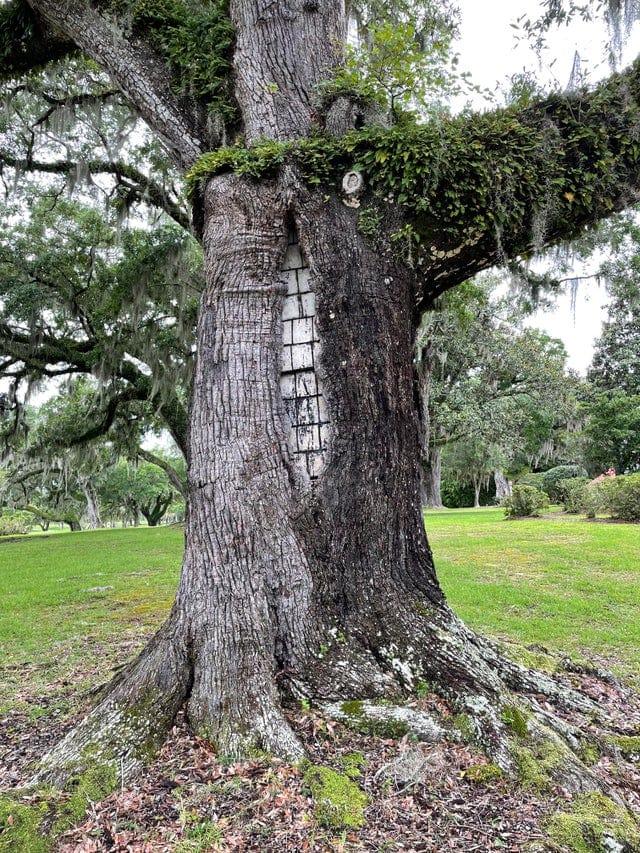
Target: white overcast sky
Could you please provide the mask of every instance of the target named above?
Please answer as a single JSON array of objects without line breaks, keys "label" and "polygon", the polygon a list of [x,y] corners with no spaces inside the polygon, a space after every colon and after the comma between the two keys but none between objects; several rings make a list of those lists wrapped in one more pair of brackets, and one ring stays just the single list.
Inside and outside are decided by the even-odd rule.
[{"label": "white overcast sky", "polygon": [[[550,34],[548,40],[548,49],[540,61],[533,51],[515,38],[516,32],[511,26],[523,13],[534,18],[541,5],[534,0],[460,0],[462,16],[460,40],[457,45],[462,67],[472,73],[474,82],[493,91],[499,91],[511,75],[526,69],[534,72],[544,84],[550,87],[556,82],[564,88],[569,81],[576,51],[580,54],[583,66],[592,81],[610,73],[605,51],[606,31],[602,24],[591,24],[577,21]],[[552,310],[538,313],[532,320],[532,324],[563,340],[569,353],[569,365],[583,373],[590,362],[594,340],[600,332],[606,295],[595,283],[588,281],[579,288],[574,312],[569,294],[560,298]],[[630,62],[640,51],[640,34],[637,26],[628,38],[622,62]],[[593,272],[594,265],[575,269],[576,275]]]}]

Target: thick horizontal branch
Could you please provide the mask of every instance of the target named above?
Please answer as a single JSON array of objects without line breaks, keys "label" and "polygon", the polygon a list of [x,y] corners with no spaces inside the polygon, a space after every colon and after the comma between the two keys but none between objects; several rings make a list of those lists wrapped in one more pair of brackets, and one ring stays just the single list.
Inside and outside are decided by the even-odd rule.
[{"label": "thick horizontal branch", "polygon": [[422,309],[442,293],[484,269],[517,257],[528,257],[549,246],[576,238],[584,229],[640,200],[640,63],[636,63],[625,72],[613,76],[593,90],[571,95],[555,95],[525,108],[510,107],[489,113],[435,119],[423,126],[406,122],[391,128],[367,127],[338,138],[313,138],[287,143],[264,142],[250,149],[226,148],[202,156],[187,176],[192,190],[218,172],[231,171],[253,179],[277,172],[286,164],[293,164],[311,187],[339,192],[345,172],[356,169],[363,173],[365,192],[359,200],[359,217],[366,216],[367,232],[373,240],[383,240],[419,272],[421,287],[416,297]]},{"label": "thick horizontal branch", "polygon": [[[26,368],[26,372],[41,375],[52,375],[51,365],[64,364],[66,368],[55,371],[59,375],[78,373],[93,374],[95,364],[99,362],[100,344],[97,340],[78,342],[39,333],[33,336],[15,330],[5,323],[0,323],[0,354],[22,362]],[[159,401],[154,391],[153,380],[130,361],[122,359],[114,372],[114,378],[124,380],[131,387],[114,396],[90,428],[81,432],[71,443],[78,444],[92,440],[107,432],[115,419],[118,408],[132,401],[148,401],[155,404],[172,437],[184,454],[186,443],[186,409],[175,392]]]},{"label": "thick horizontal branch", "polygon": [[61,32],[81,50],[90,56],[103,67],[148,124],[165,142],[177,166],[182,169],[188,168],[202,152],[202,145],[194,129],[192,117],[183,107],[170,86],[171,76],[168,70],[157,56],[138,40],[128,39],[107,17],[103,17],[97,9],[82,0],[30,0],[30,4],[49,24],[54,30]]},{"label": "thick horizontal branch", "polygon": [[[161,209],[178,224],[188,231],[190,227],[190,218],[188,213],[173,200],[163,187],[148,177],[138,169],[122,161],[114,161],[94,159],[79,164],[71,160],[39,161],[31,159],[18,158],[5,151],[0,151],[0,164],[23,171],[65,175],[75,175],[81,168],[90,174],[111,174],[119,180],[126,179],[128,192],[134,192],[137,200],[150,204]],[[129,182],[133,182],[133,187]]]}]

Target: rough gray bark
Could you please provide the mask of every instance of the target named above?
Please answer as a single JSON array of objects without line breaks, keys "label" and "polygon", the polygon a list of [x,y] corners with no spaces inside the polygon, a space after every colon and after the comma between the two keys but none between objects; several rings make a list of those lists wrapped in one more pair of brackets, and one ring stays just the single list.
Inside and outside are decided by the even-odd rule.
[{"label": "rough gray bark", "polygon": [[341,0],[326,0],[322,5],[312,0],[300,0],[278,5],[252,0],[231,0],[230,15],[236,27],[236,43],[234,65],[236,72],[236,96],[241,108],[247,144],[252,144],[262,138],[282,140],[306,137],[317,122],[317,85],[330,77],[341,57],[346,36],[346,18]]},{"label": "rough gray bark", "polygon": [[423,505],[429,508],[443,508],[441,492],[442,466],[442,451],[441,447],[434,447],[429,450],[429,454],[427,458],[423,458],[422,473],[422,497]]},{"label": "rough gray bark", "polygon": [[86,502],[86,514],[90,530],[102,527],[98,497],[92,483],[88,480],[83,480],[81,485]]}]

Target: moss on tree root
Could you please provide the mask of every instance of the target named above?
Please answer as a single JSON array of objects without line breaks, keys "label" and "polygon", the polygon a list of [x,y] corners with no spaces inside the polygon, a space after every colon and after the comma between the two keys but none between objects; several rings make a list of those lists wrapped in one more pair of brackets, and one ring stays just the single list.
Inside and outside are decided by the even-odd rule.
[{"label": "moss on tree root", "polygon": [[[547,821],[547,831],[550,839],[556,844],[574,853],[607,853],[612,850],[619,849],[632,853],[640,852],[640,827],[627,810],[599,792],[593,792],[577,797],[568,809],[557,812]],[[619,846],[612,846],[613,841]]]},{"label": "moss on tree root", "polygon": [[56,839],[64,832],[81,822],[91,803],[99,802],[114,790],[117,784],[117,774],[114,765],[95,763],[83,773],[69,778],[63,790],[45,789],[30,792],[28,796],[8,795],[0,797],[0,852],[5,853],[47,853],[52,850]]}]

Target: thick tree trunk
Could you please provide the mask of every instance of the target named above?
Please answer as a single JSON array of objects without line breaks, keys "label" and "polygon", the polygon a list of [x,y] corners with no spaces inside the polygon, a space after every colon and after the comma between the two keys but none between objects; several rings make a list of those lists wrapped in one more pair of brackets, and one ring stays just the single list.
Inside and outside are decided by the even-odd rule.
[{"label": "thick tree trunk", "polygon": [[480,508],[480,503],[481,483],[474,481],[473,487],[474,489],[474,508]]},{"label": "thick tree trunk", "polygon": [[[234,175],[215,176],[204,189],[203,228],[206,286],[202,297],[187,444],[188,490],[184,563],[177,597],[169,619],[137,660],[121,672],[99,706],[42,761],[40,778],[59,781],[96,754],[130,772],[159,744],[183,704],[192,727],[225,753],[239,756],[257,746],[292,758],[301,756],[300,743],[283,715],[282,702],[291,696],[325,700],[395,696],[428,681],[459,710],[469,712],[471,726],[504,767],[511,765],[499,711],[510,688],[524,688],[567,699],[550,678],[532,674],[498,656],[494,648],[470,632],[449,610],[437,581],[422,519],[418,393],[413,367],[417,284],[413,272],[390,252],[377,251],[358,231],[358,213],[323,190],[309,193],[289,165],[274,179],[253,183]],[[313,125],[315,85],[328,75],[345,32],[344,9],[338,2],[258,5],[248,0],[231,0],[231,14],[237,27],[236,56],[237,92],[248,140],[305,136]],[[303,262],[287,243],[290,231],[297,232]]]},{"label": "thick tree trunk", "polygon": [[441,492],[441,486],[442,468],[441,459],[442,451],[440,447],[435,447],[430,449],[428,458],[424,459],[422,467],[422,504],[428,508],[443,508]]},{"label": "thick tree trunk", "polygon": [[102,523],[100,515],[100,509],[97,495],[93,486],[90,482],[86,481],[81,485],[86,502],[86,512],[88,523],[90,529],[96,529],[102,527]]},{"label": "thick tree trunk", "polygon": [[512,495],[512,482],[506,477],[502,471],[494,471],[494,480],[496,488],[496,501],[501,502]]}]

